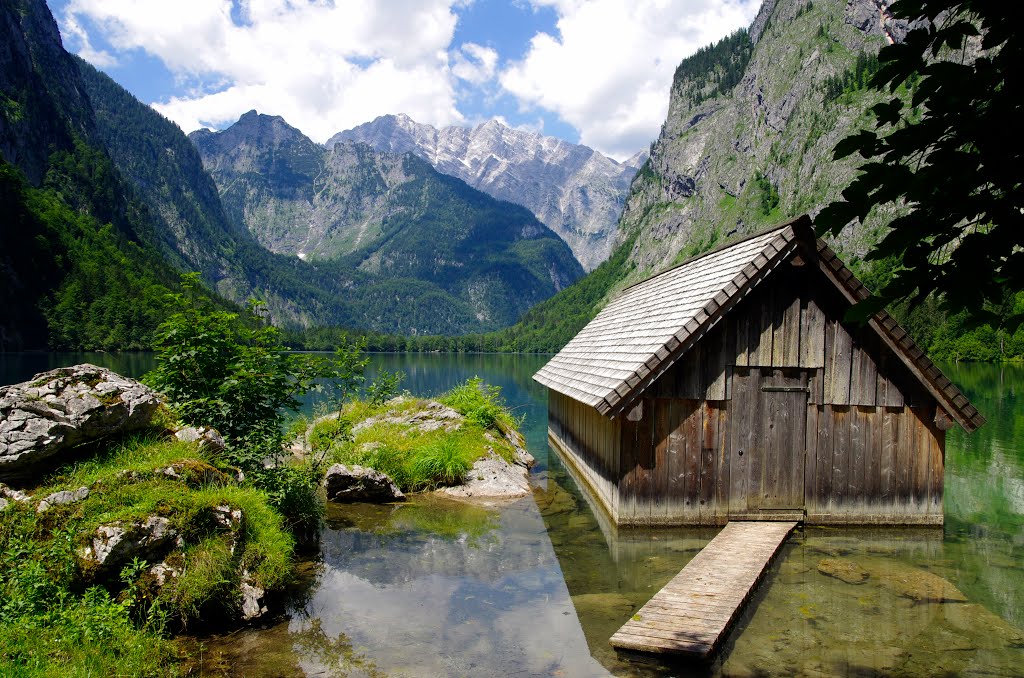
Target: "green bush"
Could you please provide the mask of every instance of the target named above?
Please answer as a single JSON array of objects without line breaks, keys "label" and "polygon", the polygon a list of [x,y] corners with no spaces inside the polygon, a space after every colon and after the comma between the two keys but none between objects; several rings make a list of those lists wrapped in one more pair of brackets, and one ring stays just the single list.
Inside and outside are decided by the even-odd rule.
[{"label": "green bush", "polygon": [[483,428],[503,426],[507,428],[514,428],[517,423],[505,406],[504,402],[500,395],[500,387],[485,384],[478,376],[469,379],[463,384],[454,388],[439,398],[440,402],[451,407],[463,415],[471,423]]},{"label": "green bush", "polygon": [[400,371],[392,372],[385,370],[381,371],[367,389],[367,398],[372,405],[376,406],[380,406],[397,394],[398,388],[405,377],[404,373]]},{"label": "green bush", "polygon": [[328,451],[335,445],[351,439],[351,422],[344,418],[331,416],[321,419],[314,423],[308,434],[310,449],[315,453]]},{"label": "green bush", "polygon": [[286,462],[283,455],[285,413],[299,408],[298,396],[327,384],[333,398],[343,399],[361,383],[366,362],[361,343],[346,343],[337,349],[333,358],[287,352],[278,329],[265,323],[259,312],[259,304],[252,303],[247,317],[215,309],[202,295],[197,273],[182,276],[183,293],[168,296],[175,311],[158,327],[156,349],[157,367],[143,378],[146,383],[166,395],[180,418],[189,424],[211,426],[222,434],[227,444],[226,460],[242,468],[251,482],[266,492],[275,506],[285,514],[291,527],[306,533],[317,526],[324,512],[317,496],[323,461],[313,456],[304,467]]}]

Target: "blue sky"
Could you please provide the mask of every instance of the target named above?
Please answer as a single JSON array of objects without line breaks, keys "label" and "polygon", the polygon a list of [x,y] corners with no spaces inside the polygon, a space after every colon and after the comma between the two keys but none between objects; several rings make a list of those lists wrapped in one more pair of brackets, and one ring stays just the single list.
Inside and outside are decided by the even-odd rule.
[{"label": "blue sky", "polygon": [[189,132],[200,127],[224,128],[250,109],[281,116],[320,143],[335,133],[389,113],[406,113],[416,121],[436,125],[475,125],[494,117],[514,126],[586,144],[621,160],[644,148],[656,137],[666,114],[672,74],[681,58],[751,22],[760,4],[757,0],[384,0],[378,2],[338,0],[48,0],[66,45]]}]

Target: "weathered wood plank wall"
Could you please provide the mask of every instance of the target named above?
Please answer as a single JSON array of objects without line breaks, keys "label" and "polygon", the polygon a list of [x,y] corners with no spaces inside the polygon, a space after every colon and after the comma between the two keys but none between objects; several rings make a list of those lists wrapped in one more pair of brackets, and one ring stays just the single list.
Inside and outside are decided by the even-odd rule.
[{"label": "weathered wood plank wall", "polygon": [[613,518],[617,520],[618,491],[617,484],[620,460],[620,420],[608,420],[592,408],[555,391],[549,391],[549,434],[566,450],[572,451],[575,456],[575,469],[598,497]]},{"label": "weathered wood plank wall", "polygon": [[944,433],[935,423],[935,401],[872,331],[843,321],[847,304],[836,291],[799,266],[785,263],[702,337],[643,394],[631,416],[608,420],[593,409],[551,391],[551,429],[580,460],[581,471],[619,524],[724,524],[731,517],[749,518],[775,511],[803,509],[811,523],[942,523]]}]

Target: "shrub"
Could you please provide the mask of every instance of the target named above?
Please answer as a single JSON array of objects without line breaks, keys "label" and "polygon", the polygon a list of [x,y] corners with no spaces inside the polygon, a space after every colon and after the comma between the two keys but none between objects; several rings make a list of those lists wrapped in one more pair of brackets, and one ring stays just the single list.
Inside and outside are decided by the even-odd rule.
[{"label": "shrub", "polygon": [[473,377],[443,395],[439,400],[464,415],[469,422],[483,428],[497,427],[514,428],[517,423],[505,406],[500,394],[500,387],[484,384],[483,380],[478,377]]},{"label": "shrub", "polygon": [[199,274],[186,274],[181,281],[185,292],[169,295],[174,312],[158,327],[156,349],[157,367],[143,378],[146,383],[166,395],[183,422],[214,427],[223,435],[227,444],[226,460],[242,468],[251,481],[266,492],[295,528],[306,530],[323,516],[317,497],[322,464],[314,458],[305,470],[284,462],[282,455],[286,435],[283,430],[285,412],[299,409],[298,396],[326,385],[334,397],[343,399],[362,382],[362,373],[367,362],[360,343],[339,346],[333,358],[287,352],[278,329],[265,323],[258,303],[251,303],[246,317],[214,309],[208,299],[200,294]]},{"label": "shrub", "polygon": [[308,433],[310,447],[313,452],[325,452],[331,449],[334,445],[351,439],[351,422],[344,418],[338,417],[326,417],[315,422]]},{"label": "shrub", "polygon": [[400,371],[392,372],[385,370],[381,371],[367,389],[367,398],[373,406],[378,407],[382,405],[397,394],[398,388],[405,377],[404,373]]}]

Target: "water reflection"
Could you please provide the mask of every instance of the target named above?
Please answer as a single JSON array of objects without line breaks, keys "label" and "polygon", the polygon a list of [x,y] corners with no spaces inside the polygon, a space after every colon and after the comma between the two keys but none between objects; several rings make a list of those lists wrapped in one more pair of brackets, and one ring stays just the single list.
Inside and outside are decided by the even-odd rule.
[{"label": "water reflection", "polygon": [[[312,572],[307,593],[292,604],[288,618],[206,641],[203,667],[206,675],[585,675],[867,676],[1024,675],[1024,425],[1024,367],[980,365],[942,366],[990,421],[973,435],[950,431],[946,456],[946,524],[943,529],[903,530],[808,529],[792,538],[739,621],[716,664],[700,668],[637,661],[614,653],[607,639],[711,539],[714,530],[617,530],[595,511],[546,443],[546,392],[529,378],[546,360],[541,356],[382,355],[373,357],[373,369],[403,370],[409,376],[403,387],[419,393],[439,393],[475,374],[498,386],[522,416],[528,448],[540,461],[534,473],[535,496],[504,507],[468,507],[419,498],[406,507],[333,508],[319,555],[306,564]],[[31,368],[32,373],[70,362],[50,359]],[[132,366],[111,368],[131,375]]]}]

